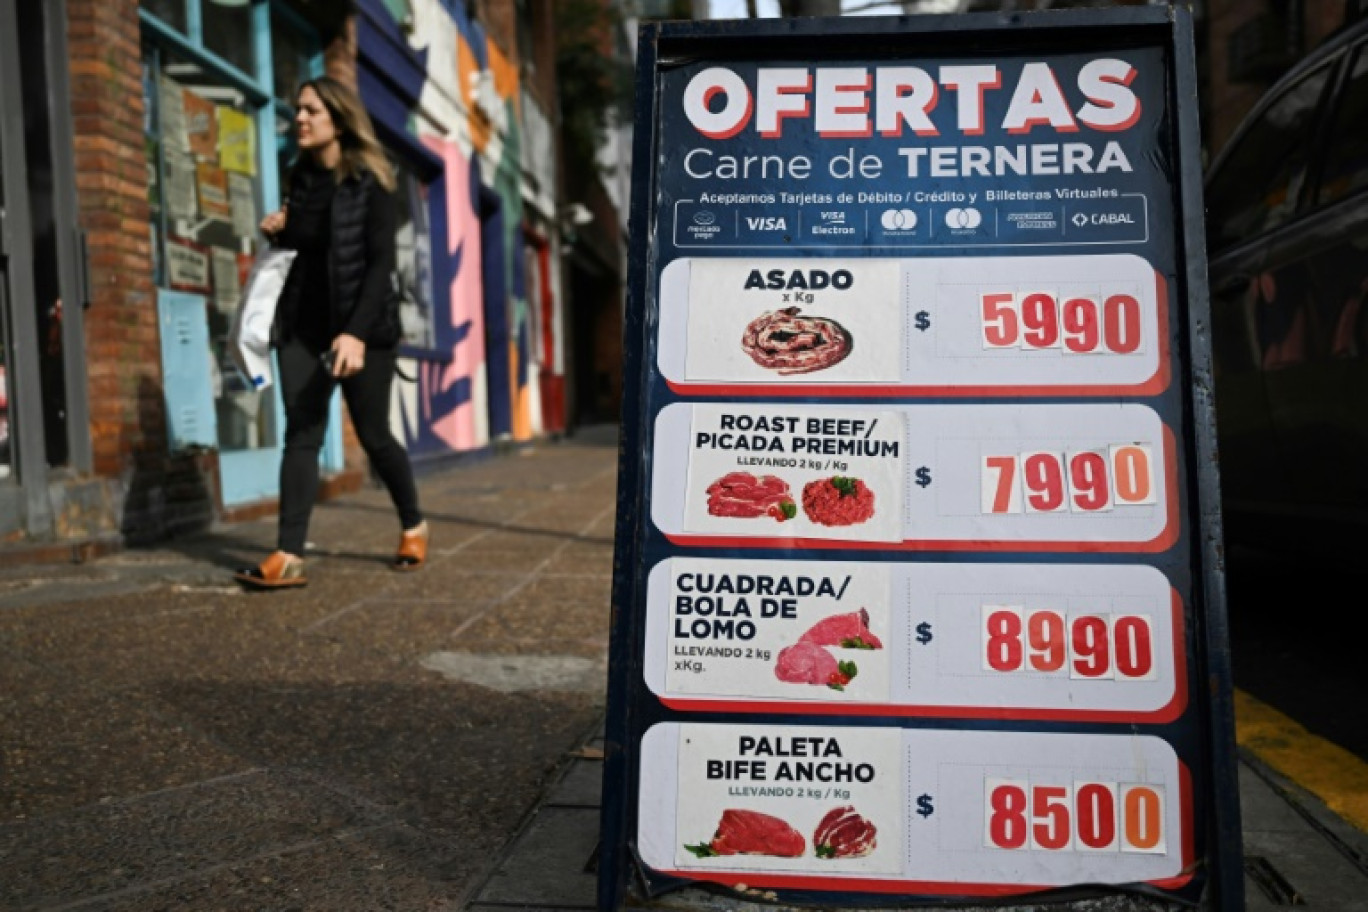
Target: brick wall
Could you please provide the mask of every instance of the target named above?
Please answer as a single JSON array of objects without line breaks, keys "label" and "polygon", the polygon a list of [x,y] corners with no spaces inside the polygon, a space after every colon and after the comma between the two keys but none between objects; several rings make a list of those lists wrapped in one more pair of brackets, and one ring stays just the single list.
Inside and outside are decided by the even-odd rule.
[{"label": "brick wall", "polygon": [[157,314],[151,266],[150,219],[144,146],[139,26],[136,0],[67,0],[69,51],[76,173],[80,225],[87,233],[91,287],[90,307],[84,318],[94,470],[105,477],[119,477],[139,468],[140,460],[161,457],[167,449]]}]

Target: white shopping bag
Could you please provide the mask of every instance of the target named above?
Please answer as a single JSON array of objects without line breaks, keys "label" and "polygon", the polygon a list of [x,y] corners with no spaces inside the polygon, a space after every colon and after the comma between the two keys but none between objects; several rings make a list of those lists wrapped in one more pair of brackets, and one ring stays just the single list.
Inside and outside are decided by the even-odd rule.
[{"label": "white shopping bag", "polygon": [[234,362],[254,390],[263,390],[274,382],[270,351],[272,326],[278,300],[298,251],[270,248],[257,257],[247,280],[229,339],[229,348]]}]

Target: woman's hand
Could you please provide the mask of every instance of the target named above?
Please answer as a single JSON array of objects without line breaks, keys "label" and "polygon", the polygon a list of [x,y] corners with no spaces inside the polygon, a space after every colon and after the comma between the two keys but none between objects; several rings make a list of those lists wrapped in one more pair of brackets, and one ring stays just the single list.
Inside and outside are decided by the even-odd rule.
[{"label": "woman's hand", "polygon": [[360,372],[364,365],[365,351],[365,343],[355,336],[343,333],[335,338],[331,347],[334,354],[332,376],[339,378],[345,378]]},{"label": "woman's hand", "polygon": [[273,236],[279,234],[284,228],[286,224],[287,214],[287,207],[283,206],[279,211],[269,214],[263,218],[260,224],[260,228],[263,233],[268,236]]}]

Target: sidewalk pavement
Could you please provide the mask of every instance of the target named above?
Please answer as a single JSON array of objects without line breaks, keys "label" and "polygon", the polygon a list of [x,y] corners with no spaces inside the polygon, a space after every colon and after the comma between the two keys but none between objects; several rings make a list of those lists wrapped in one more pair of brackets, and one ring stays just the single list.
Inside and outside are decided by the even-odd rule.
[{"label": "sidewalk pavement", "polygon": [[[397,525],[383,492],[368,489],[319,507],[311,534],[307,589],[248,595],[229,582],[228,569],[260,559],[274,541],[273,520],[235,524],[169,547],[120,553],[82,565],[0,569],[0,910],[293,910],[425,912],[594,909],[616,456],[611,428],[421,478],[422,499],[435,533],[431,564],[418,574],[392,574],[383,565],[397,540]],[[1299,904],[1310,912],[1368,912],[1368,836],[1335,817],[1319,801],[1247,755],[1240,768],[1249,911],[1265,912]],[[676,910],[770,909],[728,895],[689,890],[656,899],[652,908]],[[1079,909],[1165,908],[1103,901]]]}]

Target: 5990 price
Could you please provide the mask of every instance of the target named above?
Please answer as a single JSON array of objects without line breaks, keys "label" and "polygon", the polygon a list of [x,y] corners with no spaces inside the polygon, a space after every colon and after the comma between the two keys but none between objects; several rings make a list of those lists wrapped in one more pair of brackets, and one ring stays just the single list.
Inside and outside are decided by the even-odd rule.
[{"label": "5990 price", "polygon": [[1120,444],[1072,453],[1038,451],[1010,454],[985,454],[981,461],[981,512],[985,514],[1072,512],[1092,513],[1111,510],[1118,505],[1124,506],[1154,504],[1157,500],[1152,447],[1140,444]]},{"label": "5990 price", "polygon": [[1072,354],[1132,354],[1140,349],[1142,338],[1141,303],[1133,295],[1121,293],[1060,296],[1048,291],[1027,292],[986,292],[979,295],[982,339],[985,349],[1061,350]]},{"label": "5990 price", "polygon": [[1070,785],[1033,783],[1005,778],[985,778],[985,846],[998,849],[1044,851],[1166,853],[1164,806],[1165,796],[1163,786],[1106,782],[1075,782]]},{"label": "5990 price", "polygon": [[1047,609],[1030,611],[1017,607],[988,605],[983,607],[982,650],[984,670],[1007,674],[1026,673],[1049,674],[1062,673],[1067,666],[1070,678],[1085,680],[1143,681],[1155,678],[1155,647],[1151,619],[1145,615],[1078,614],[1067,618],[1062,613]]}]

